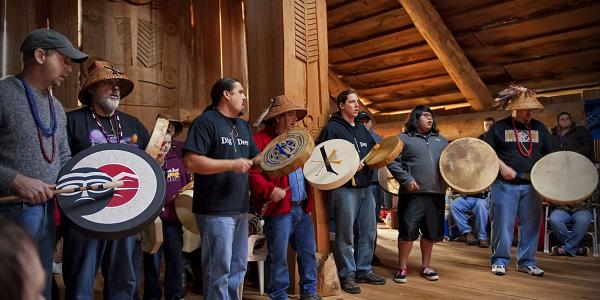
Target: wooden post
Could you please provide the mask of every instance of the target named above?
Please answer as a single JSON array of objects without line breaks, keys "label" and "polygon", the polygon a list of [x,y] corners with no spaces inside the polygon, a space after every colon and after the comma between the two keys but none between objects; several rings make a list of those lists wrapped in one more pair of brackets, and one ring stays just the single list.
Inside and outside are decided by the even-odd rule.
[{"label": "wooden post", "polygon": [[[250,122],[255,121],[263,108],[267,106],[272,97],[283,94],[308,109],[308,114],[301,123],[316,137],[328,119],[329,113],[328,74],[328,57],[326,11],[325,1],[309,0],[247,0],[245,4],[246,10],[246,22],[249,84]],[[312,214],[316,230],[317,251],[325,254],[329,252],[329,234],[327,225],[326,198],[323,192],[312,189],[315,200],[315,206]],[[290,265],[290,282],[297,283],[296,270]],[[300,289],[292,283],[290,293],[297,293]]]},{"label": "wooden post", "polygon": [[414,25],[434,51],[438,58],[467,100],[475,110],[486,110],[491,108],[492,98],[489,91],[473,67],[433,6],[429,0],[398,0],[401,4],[413,21]]}]

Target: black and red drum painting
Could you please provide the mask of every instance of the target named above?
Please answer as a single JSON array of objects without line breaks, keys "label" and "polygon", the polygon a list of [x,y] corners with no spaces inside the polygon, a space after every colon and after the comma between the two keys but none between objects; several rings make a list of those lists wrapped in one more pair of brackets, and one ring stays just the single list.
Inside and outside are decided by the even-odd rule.
[{"label": "black and red drum painting", "polygon": [[123,186],[114,189],[94,191],[83,191],[59,195],[58,203],[63,215],[67,217],[72,225],[90,237],[113,240],[123,238],[140,232],[158,216],[164,204],[165,182],[161,168],[147,153],[131,145],[121,144],[103,144],[91,147],[79,153],[67,162],[61,171],[57,184],[57,188],[75,188],[83,186],[99,185],[108,182],[123,181]]}]

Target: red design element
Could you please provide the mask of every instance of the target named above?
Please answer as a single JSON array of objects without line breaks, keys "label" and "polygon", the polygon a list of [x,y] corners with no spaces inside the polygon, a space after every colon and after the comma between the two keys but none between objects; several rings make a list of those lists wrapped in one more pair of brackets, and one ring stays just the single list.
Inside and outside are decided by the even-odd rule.
[{"label": "red design element", "polygon": [[133,199],[136,195],[138,191],[139,187],[139,182],[138,175],[134,171],[127,167],[123,165],[117,164],[110,164],[99,167],[98,169],[106,174],[111,177],[115,181],[120,180],[124,182],[123,186],[115,189],[114,193],[112,198],[106,207],[114,207],[122,205],[127,203]]}]

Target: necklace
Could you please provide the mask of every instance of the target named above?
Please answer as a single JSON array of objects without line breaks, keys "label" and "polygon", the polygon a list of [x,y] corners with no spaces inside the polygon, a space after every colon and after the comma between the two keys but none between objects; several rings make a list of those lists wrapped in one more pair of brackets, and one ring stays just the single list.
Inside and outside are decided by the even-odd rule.
[{"label": "necklace", "polygon": [[526,149],[522,141],[519,140],[519,136],[516,127],[515,122],[513,117],[512,121],[513,129],[516,139],[517,143],[517,147],[521,155],[527,158],[530,158],[532,154],[532,140],[531,129],[531,125],[529,122],[525,124],[528,130],[529,148],[530,149]]},{"label": "necklace", "polygon": [[[50,111],[50,123],[48,126],[44,126],[44,125],[38,114],[36,105],[32,94],[31,89],[26,81],[20,76],[16,76],[20,81],[24,87],[26,96],[30,110],[32,116],[36,125],[37,132],[40,149],[44,158],[48,163],[52,163],[56,156],[56,148],[55,135],[57,127],[56,113],[55,113],[52,96],[49,92],[48,96],[48,100]],[[51,156],[47,156],[46,150],[43,143],[42,135],[45,137],[51,137],[52,143],[52,147]]]},{"label": "necklace", "polygon": [[[116,110],[109,118],[109,123],[111,127],[113,133],[116,138],[116,143],[120,143],[122,139],[123,135],[122,128],[120,122],[120,118]],[[100,129],[107,142],[107,143],[111,143],[109,136],[99,117],[96,114],[90,106],[91,112],[93,117]],[[113,119],[115,120],[114,122],[116,125],[116,130],[113,124]]]}]

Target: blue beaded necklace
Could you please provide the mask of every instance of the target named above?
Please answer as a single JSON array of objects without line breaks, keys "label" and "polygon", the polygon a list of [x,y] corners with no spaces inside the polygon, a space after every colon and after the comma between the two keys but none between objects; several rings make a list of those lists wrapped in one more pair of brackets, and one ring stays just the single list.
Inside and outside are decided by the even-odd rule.
[{"label": "blue beaded necklace", "polygon": [[45,126],[39,116],[35,102],[32,94],[31,89],[27,82],[22,78],[20,76],[16,76],[21,82],[24,87],[30,110],[31,113],[37,126],[45,137],[51,137],[55,134],[57,127],[57,123],[56,116],[52,99],[52,97],[49,93],[48,98],[49,106],[51,115],[50,116],[50,122],[49,126]]}]

